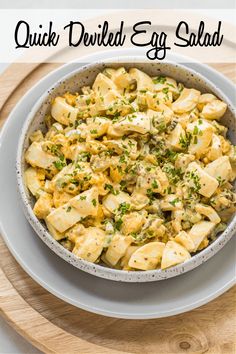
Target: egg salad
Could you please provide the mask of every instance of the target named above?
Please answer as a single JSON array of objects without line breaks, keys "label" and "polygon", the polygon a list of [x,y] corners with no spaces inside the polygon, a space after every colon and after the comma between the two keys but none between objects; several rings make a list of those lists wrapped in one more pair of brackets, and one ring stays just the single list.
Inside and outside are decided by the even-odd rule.
[{"label": "egg salad", "polygon": [[236,209],[236,195],[233,190],[233,182],[236,177],[236,148],[227,138],[227,128],[219,123],[228,106],[211,93],[203,93],[193,88],[188,88],[169,77],[159,76],[151,77],[136,68],[132,68],[128,71],[122,67],[118,69],[107,68],[97,75],[92,87],[84,86],[78,94],[68,92],[52,101],[50,114],[45,116],[46,134],[37,129],[30,137],[30,144],[25,154],[25,159],[28,166],[25,172],[25,182],[30,192],[35,197],[34,214],[45,223],[50,234],[64,247],[86,261],[97,263],[121,270],[142,270],[165,269],[187,261],[193,255],[203,249],[223,231]]}]

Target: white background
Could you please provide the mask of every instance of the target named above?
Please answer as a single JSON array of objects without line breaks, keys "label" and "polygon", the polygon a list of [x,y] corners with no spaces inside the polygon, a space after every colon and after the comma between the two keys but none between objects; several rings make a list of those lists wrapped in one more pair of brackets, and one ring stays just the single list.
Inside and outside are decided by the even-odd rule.
[{"label": "white background", "polygon": [[[7,353],[10,354],[25,354],[42,353],[36,349],[13,330],[5,321],[6,320],[0,318],[0,353],[3,354]],[[231,10],[223,9],[215,10],[196,10],[202,13],[203,17],[212,17],[217,19],[220,18],[235,25],[235,12]],[[107,13],[107,10],[93,10],[83,11],[83,20],[87,19],[99,14],[100,15]],[[4,63],[0,63],[0,74],[9,64]]]}]

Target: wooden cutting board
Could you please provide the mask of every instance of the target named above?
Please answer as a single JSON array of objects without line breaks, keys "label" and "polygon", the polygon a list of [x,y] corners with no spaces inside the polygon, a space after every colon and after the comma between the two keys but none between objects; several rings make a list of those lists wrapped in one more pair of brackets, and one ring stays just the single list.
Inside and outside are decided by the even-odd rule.
[{"label": "wooden cutting board", "polygon": [[[40,286],[26,274],[11,255],[2,239],[0,239],[0,305],[1,313],[12,326],[24,337],[42,351],[48,353],[61,353],[65,354],[76,353],[110,354],[117,353],[172,353],[185,353],[236,354],[236,286],[220,297],[201,307],[187,313],[163,319],[136,321],[138,320],[125,320],[108,318],[81,310],[58,299]],[[19,99],[32,85],[60,64],[13,64],[0,76],[0,126],[2,125]],[[214,67],[232,80],[236,81],[235,65],[231,64],[215,64]]]}]

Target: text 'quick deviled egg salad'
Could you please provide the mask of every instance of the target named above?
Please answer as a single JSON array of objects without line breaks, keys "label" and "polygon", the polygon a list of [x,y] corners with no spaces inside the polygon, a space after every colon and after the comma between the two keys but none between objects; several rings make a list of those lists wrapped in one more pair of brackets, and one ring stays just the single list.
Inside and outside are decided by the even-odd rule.
[{"label": "text 'quick deviled egg salad'", "polygon": [[37,217],[44,220],[51,235],[65,247],[79,257],[91,262],[105,264],[116,269],[131,270],[150,270],[159,268],[164,269],[181,263],[191,258],[191,254],[204,249],[217,234],[225,229],[226,224],[236,209],[236,195],[233,191],[232,183],[236,176],[236,149],[226,137],[227,128],[219,123],[227,108],[226,104],[210,93],[204,94],[193,88],[187,88],[168,77],[150,77],[145,73],[135,68],[128,70],[106,68],[103,72],[98,74],[92,87],[83,87],[81,93],[66,93],[61,97],[56,97],[51,106],[51,114],[44,118],[49,131],[45,135],[39,130],[34,132],[30,138],[31,144],[25,154],[25,159],[30,166],[25,171],[26,185],[35,198],[34,212]]}]

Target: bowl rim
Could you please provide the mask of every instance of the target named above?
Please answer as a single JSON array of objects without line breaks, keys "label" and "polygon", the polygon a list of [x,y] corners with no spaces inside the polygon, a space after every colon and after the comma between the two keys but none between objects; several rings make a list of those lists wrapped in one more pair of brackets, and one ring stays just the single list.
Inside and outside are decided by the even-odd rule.
[{"label": "bowl rim", "polygon": [[[52,91],[61,85],[65,81],[82,72],[88,69],[92,69],[102,64],[127,64],[131,62],[135,65],[140,63],[160,64],[168,64],[172,66],[181,68],[190,74],[204,81],[209,88],[223,99],[227,104],[231,112],[235,115],[235,108],[231,100],[214,84],[208,79],[194,69],[170,60],[166,60],[162,62],[157,62],[153,63],[146,60],[144,56],[135,55],[137,56],[127,56],[119,57],[119,60],[113,57],[83,65],[67,74],[63,76],[52,84],[36,101],[29,113],[23,125],[18,142],[16,161],[16,174],[18,189],[23,208],[24,214],[36,233],[49,248],[60,257],[75,267],[93,275],[110,280],[129,282],[144,282],[164,280],[175,276],[183,274],[197,267],[215,255],[231,238],[236,224],[236,213],[231,220],[222,234],[208,246],[193,256],[188,260],[180,264],[163,270],[159,269],[143,271],[139,270],[135,271],[120,270],[103,266],[102,265],[89,262],[77,256],[62,246],[59,242],[55,240],[47,229],[34,214],[27,195],[24,180],[24,171],[22,167],[23,154],[25,141],[29,127],[33,121],[36,113]],[[217,71],[210,67],[213,74]],[[205,66],[204,64],[197,62],[198,65]],[[33,87],[38,86],[36,83]],[[72,64],[68,62],[66,65]],[[53,243],[53,250],[51,246]]]}]

